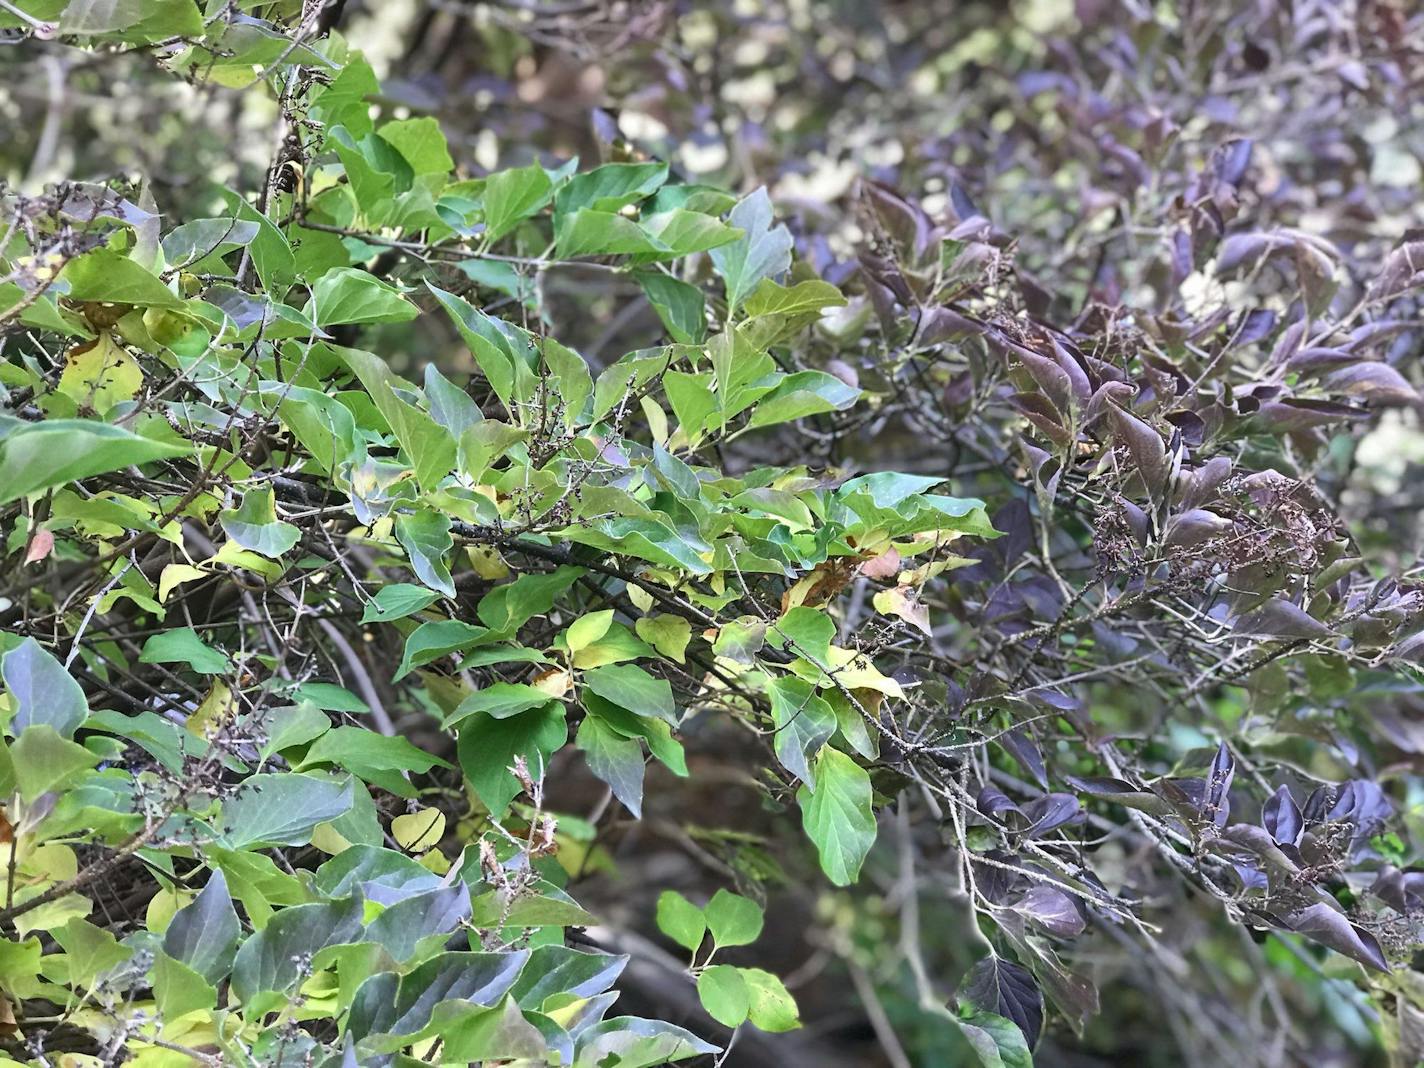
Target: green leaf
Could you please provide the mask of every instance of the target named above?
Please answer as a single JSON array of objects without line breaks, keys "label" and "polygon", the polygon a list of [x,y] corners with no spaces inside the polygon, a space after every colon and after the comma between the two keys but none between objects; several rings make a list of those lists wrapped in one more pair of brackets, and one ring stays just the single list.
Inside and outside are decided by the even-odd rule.
[{"label": "green leaf", "polygon": [[483,420],[483,413],[465,391],[456,387],[444,377],[433,362],[426,365],[424,384],[431,417],[457,438],[467,429]]},{"label": "green leaf", "polygon": [[635,819],[641,818],[644,770],[644,756],[642,747],[637,741],[627,738],[604,722],[600,717],[591,714],[585,717],[579,728],[576,745],[584,754],[590,770],[611,788],[615,797],[628,809]]},{"label": "green leaf", "polygon": [[327,731],[314,741],[295,770],[304,771],[327,764],[341,768],[398,796],[413,798],[417,792],[398,774],[404,772],[424,773],[437,766],[450,767],[448,763],[419,749],[402,736],[389,737],[363,727],[343,726]]},{"label": "green leaf", "polygon": [[634,1017],[616,1017],[593,1025],[579,1035],[578,1055],[572,1068],[608,1068],[611,1064],[621,1068],[653,1068],[693,1057],[719,1053],[719,1047],[703,1041],[684,1029],[668,1023]]},{"label": "green leaf", "polygon": [[549,702],[552,698],[549,693],[525,684],[497,682],[473,692],[462,701],[446,720],[444,726],[450,727],[475,714],[482,713],[496,719],[505,719]]},{"label": "green leaf", "polygon": [[711,215],[682,209],[675,209],[646,218],[642,223],[642,228],[667,250],[660,258],[683,256],[728,245],[744,236],[739,229],[725,224]]},{"label": "green leaf", "polygon": [[798,790],[797,799],[802,810],[804,830],[817,847],[822,869],[835,885],[846,886],[854,882],[876,837],[876,824],[872,806],[872,790],[868,773],[849,757],[833,748],[825,747],[820,752],[815,765],[816,789],[814,793],[805,784]]},{"label": "green leaf", "polygon": [[775,314],[798,316],[813,315],[828,307],[844,306],[847,302],[845,298],[835,286],[818,279],[803,281],[789,288],[781,286],[768,278],[761,281],[746,302],[744,311],[749,318]]},{"label": "green leaf", "polygon": [[586,403],[593,391],[593,381],[586,362],[582,356],[550,338],[542,338],[538,344],[545,363],[554,377],[558,400],[563,408],[563,421],[566,427],[573,427],[581,422]]},{"label": "green leaf", "polygon": [[409,616],[426,608],[437,599],[437,595],[422,587],[406,583],[395,583],[381,588],[372,600],[366,602],[361,619],[362,623],[386,623]]},{"label": "green leaf", "polygon": [[773,226],[773,209],[766,191],[763,186],[740,201],[729,215],[728,223],[744,231],[743,237],[734,242],[715,249],[709,254],[724,283],[729,310],[735,311],[762,280],[784,272],[790,267],[792,238],[785,226]]},{"label": "green leaf", "polygon": [[672,724],[676,724],[676,710],[670,685],[665,679],[657,679],[640,667],[630,664],[602,666],[583,673],[583,683],[595,694],[638,715],[659,718]]},{"label": "green leaf", "polygon": [[54,939],[65,951],[65,962],[68,982],[76,987],[87,988],[99,977],[130,958],[135,951],[130,947],[120,944],[112,934],[79,917],[71,917],[66,923],[52,932]]},{"label": "green leaf", "polygon": [[475,308],[461,298],[427,283],[427,287],[447,313],[470,350],[490,386],[508,409],[515,401],[528,399],[516,386],[523,379],[533,380],[526,354],[516,347],[522,331]]},{"label": "green leaf", "polygon": [[679,777],[687,777],[688,771],[682,746],[672,735],[672,729],[666,721],[638,716],[587,691],[583,695],[584,706],[590,715],[595,716],[611,729],[626,738],[644,740],[655,757]]},{"label": "green leaf", "polygon": [[668,173],[667,163],[650,162],[646,163],[611,163],[574,176],[558,192],[555,204],[557,217],[563,217],[584,208],[605,213],[614,213],[655,193],[665,183]]},{"label": "green leaf", "polygon": [[425,411],[397,396],[396,389],[414,393],[414,386],[392,373],[384,360],[370,353],[354,349],[340,349],[341,356],[357,376],[400,443],[422,489],[429,492],[454,468],[457,448],[453,433]]},{"label": "green leaf", "polygon": [[31,725],[46,724],[64,738],[71,737],[88,715],[87,702],[82,688],[58,661],[32,637],[27,637],[6,653],[0,663],[0,674],[13,702],[14,713],[10,723],[10,733],[18,735]]},{"label": "green leaf", "polygon": [[768,624],[756,616],[744,616],[723,623],[712,647],[716,655],[750,667],[755,661],[755,657],[764,645]]},{"label": "green leaf", "polygon": [[585,255],[656,255],[669,252],[667,247],[632,220],[612,212],[581,209],[560,220],[557,231],[557,248],[560,255],[569,258]]},{"label": "green leaf", "polygon": [[486,180],[483,198],[486,230],[485,237],[492,242],[498,240],[513,229],[518,223],[534,214],[548,202],[553,192],[553,184],[544,168],[536,163],[526,167],[507,170],[490,175]]},{"label": "green leaf", "polygon": [[161,243],[165,260],[171,265],[191,263],[213,256],[221,256],[245,246],[259,235],[258,223],[229,218],[203,218],[179,225],[165,235]]},{"label": "green leaf", "polygon": [[215,985],[228,975],[242,932],[222,869],[214,869],[203,889],[193,901],[176,912],[164,934],[163,949],[165,954],[191,969],[208,983]]},{"label": "green leaf", "polygon": [[703,941],[707,928],[705,913],[677,891],[666,890],[659,895],[656,908],[656,921],[660,930],[677,944],[695,954]]},{"label": "green leaf", "polygon": [[51,419],[40,423],[24,424],[7,432],[0,426],[0,505],[8,504],[30,494],[100,474],[160,459],[188,455],[191,446],[158,441],[140,436],[119,427],[81,419]]},{"label": "green leaf", "polygon": [[695,575],[709,575],[713,569],[697,554],[706,548],[699,540],[695,543],[688,541],[696,535],[689,531],[678,532],[657,520],[637,517],[597,520],[586,526],[571,526],[559,532],[560,536],[568,540],[630,555],[667,567],[685,570]]},{"label": "green leaf", "polygon": [[445,886],[389,904],[381,914],[370,923],[363,938],[379,946],[397,962],[407,962],[417,955],[424,944],[427,953],[447,941],[458,925],[471,915],[471,900],[468,887],[457,883]]},{"label": "green leaf", "polygon": [[542,706],[505,719],[496,719],[487,715],[476,715],[463,722],[458,733],[458,752],[460,765],[481,801],[494,816],[501,817],[521,787],[509,769],[516,756],[524,757],[532,776],[540,777],[550,758],[568,740],[564,708],[558,702],[550,702]]},{"label": "green leaf", "polygon": [[336,819],[351,808],[353,801],[353,783],[349,778],[342,780],[291,773],[264,773],[251,776],[242,783],[234,798],[223,804],[220,845],[235,850],[306,844],[318,824]]},{"label": "green leaf", "polygon": [[355,452],[356,429],[351,410],[334,398],[314,390],[277,383],[263,385],[263,392],[280,397],[277,413],[282,422],[325,473],[330,473]]},{"label": "green leaf", "polygon": [[185,663],[193,670],[201,674],[221,675],[228,671],[231,665],[227,656],[205,644],[191,627],[184,627],[155,634],[146,641],[139,659],[139,663]]},{"label": "green leaf", "polygon": [[60,279],[69,285],[68,297],[72,300],[115,303],[180,310],[184,307],[183,301],[156,276],[131,258],[107,248],[100,248],[70,261],[61,272]]},{"label": "green leaf", "polygon": [[843,499],[857,493],[867,493],[878,508],[893,508],[908,498],[942,483],[945,479],[935,476],[914,475],[885,471],[857,477],[844,482],[836,492],[837,497]]},{"label": "green leaf", "polygon": [[580,998],[589,998],[602,993],[612,986],[628,961],[628,956],[575,950],[560,944],[550,944],[535,947],[510,993],[525,1009],[539,1010],[549,998],[564,995]]},{"label": "green leaf", "polygon": [[794,655],[811,660],[818,666],[827,666],[830,656],[829,647],[836,634],[835,622],[824,612],[804,606],[798,606],[793,608],[773,624],[770,631],[771,639],[784,647]]},{"label": "green leaf", "polygon": [[279,910],[267,925],[248,939],[237,952],[232,968],[231,991],[246,1006],[251,1006],[258,995],[270,992],[285,993],[295,986],[309,968],[311,958],[324,947],[354,941],[361,932],[364,907],[362,896],[358,892],[345,899],[329,902],[297,905]]},{"label": "green leaf", "polygon": [[838,723],[835,713],[826,700],[817,695],[813,684],[792,676],[783,676],[772,680],[768,687],[775,730],[774,746],[778,759],[785,768],[815,790],[816,782],[810,763],[835,733]]},{"label": "green leaf", "polygon": [[397,514],[394,525],[395,535],[410,561],[412,568],[422,583],[449,598],[455,598],[455,587],[444,558],[453,546],[450,530],[452,524],[449,515],[426,508],[421,508],[410,514]]},{"label": "green leaf", "polygon": [[223,196],[228,210],[242,221],[258,226],[258,236],[247,246],[251,253],[251,258],[263,287],[274,300],[284,297],[296,276],[296,260],[290,244],[281,230],[264,214],[260,213],[239,193],[224,189]]},{"label": "green leaf", "polygon": [[440,1003],[454,1001],[487,1008],[498,1003],[512,987],[530,955],[527,950],[494,953],[448,952],[438,954],[400,977],[395,972],[385,972],[369,977],[357,992],[351,1008],[347,1030],[358,1041],[374,1033],[414,1037],[425,1031]]},{"label": "green leaf", "polygon": [[489,639],[489,629],[452,619],[426,621],[419,625],[407,638],[401,661],[393,677],[393,681],[398,681],[417,668],[445,656],[471,647]]},{"label": "green leaf", "polygon": [[311,318],[321,327],[343,324],[365,324],[381,322],[406,322],[419,315],[419,308],[391,285],[360,269],[346,267],[328,271],[317,280],[313,288]]},{"label": "green leaf", "polygon": [[87,771],[99,762],[99,757],[84,747],[62,736],[48,723],[39,723],[30,726],[21,733],[9,750],[16,785],[23,800],[32,802],[47,793],[61,789],[80,773]]},{"label": "green leaf", "polygon": [[500,634],[511,634],[531,618],[549,611],[558,595],[567,589],[584,573],[584,569],[562,564],[552,572],[523,574],[508,584],[496,588],[483,598],[477,608],[478,617],[493,631]]},{"label": "green leaf", "polygon": [[205,31],[202,14],[193,0],[71,0],[64,8],[60,23],[61,32],[67,35],[89,35],[112,34],[125,41],[138,42],[173,37],[201,37]]},{"label": "green leaf", "polygon": [[327,129],[342,126],[357,136],[363,136],[372,129],[368,99],[379,92],[380,86],[368,62],[359,53],[350,57],[327,87],[314,97],[313,111]]},{"label": "green leaf", "polygon": [[635,271],[636,279],[674,341],[684,344],[701,344],[706,336],[705,300],[700,289],[660,271]]},{"label": "green leaf", "polygon": [[748,989],[750,1005],[749,1018],[756,1027],[771,1034],[793,1030],[801,1026],[796,1002],[779,978],[773,974],[757,968],[741,968],[741,972]]},{"label": "green leaf", "polygon": [[704,910],[708,927],[718,948],[752,944],[762,933],[764,918],[763,909],[753,900],[720,888],[714,895]]},{"label": "green leaf", "polygon": [[956,1021],[963,1035],[975,1052],[982,1068],[1033,1068],[1032,1056],[1026,1044],[1022,1031],[1010,1020],[989,1012],[977,1011]]},{"label": "green leaf", "polygon": [[440,1032],[445,1040],[441,1058],[450,1063],[487,1064],[511,1062],[530,1063],[548,1062],[549,1047],[539,1029],[528,1020],[512,998],[506,997],[499,1006],[481,1012],[462,1005],[456,1014],[456,1022],[441,1025]]},{"label": "green leaf", "polygon": [[735,1028],[747,1020],[750,1010],[750,993],[740,970],[730,965],[714,965],[704,970],[698,977],[697,986],[698,995],[703,1007],[712,1018],[726,1027]]},{"label": "green leaf", "polygon": [[434,117],[425,116],[416,118],[390,121],[382,125],[377,132],[378,136],[393,147],[407,162],[415,176],[432,174],[447,175],[454,169],[454,162],[449,152],[447,141],[438,121]]},{"label": "green leaf", "polygon": [[151,972],[154,996],[160,1014],[167,1020],[175,1020],[189,1013],[214,1008],[217,1002],[217,991],[200,973],[163,952],[155,954],[153,967]]},{"label": "green leaf", "polygon": [[269,483],[245,492],[238,508],[225,510],[220,513],[220,523],[230,539],[243,548],[274,559],[291,549],[300,539],[300,530],[294,525],[280,520],[275,510],[273,489]]},{"label": "green leaf", "polygon": [[770,391],[762,396],[753,409],[747,428],[758,428],[796,420],[811,415],[844,409],[852,405],[860,396],[860,390],[825,372],[809,370],[788,375]]}]

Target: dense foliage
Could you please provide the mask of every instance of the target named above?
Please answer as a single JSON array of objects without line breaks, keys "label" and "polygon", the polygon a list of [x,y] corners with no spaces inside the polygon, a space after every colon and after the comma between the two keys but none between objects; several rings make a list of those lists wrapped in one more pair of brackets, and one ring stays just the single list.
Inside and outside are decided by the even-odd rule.
[{"label": "dense foliage", "polygon": [[1424,611],[1414,499],[1421,324],[1424,17],[1389,3],[1024,6],[603,4],[573,0],[392,5],[208,0],[0,1],[9,178],[0,200],[0,857],[0,1064],[331,1065],[983,1064],[1415,1064],[1424,1054],[1420,728]]}]

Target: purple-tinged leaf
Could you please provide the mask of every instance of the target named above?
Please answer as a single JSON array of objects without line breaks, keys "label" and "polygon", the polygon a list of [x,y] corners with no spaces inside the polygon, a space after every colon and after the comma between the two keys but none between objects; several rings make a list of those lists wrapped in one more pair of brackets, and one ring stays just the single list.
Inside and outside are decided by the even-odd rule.
[{"label": "purple-tinged leaf", "polygon": [[1259,233],[1237,233],[1227,237],[1221,243],[1217,257],[1217,274],[1226,274],[1244,265],[1251,266],[1276,246],[1276,239],[1270,235]]},{"label": "purple-tinged leaf", "polygon": [[1377,971],[1388,973],[1391,968],[1374,936],[1350,922],[1345,915],[1321,901],[1286,917],[1284,924],[1287,929],[1302,934]]},{"label": "purple-tinged leaf", "polygon": [[1406,872],[1387,864],[1380,872],[1370,889],[1372,894],[1398,912],[1403,913],[1424,909],[1424,872]]},{"label": "purple-tinged leaf", "polygon": [[1032,973],[1022,966],[995,956],[979,960],[966,976],[959,993],[960,999],[983,1011],[1001,1016],[1013,1022],[1023,1034],[1030,1049],[1035,1046],[1042,1029],[1043,1015],[1043,998]]},{"label": "purple-tinged leaf", "polygon": [[1225,825],[1230,810],[1229,789],[1234,776],[1235,758],[1224,741],[1219,744],[1217,752],[1212,762],[1207,781],[1204,802],[1201,808],[1202,816],[1220,828]]},{"label": "purple-tinged leaf", "polygon": [[1070,938],[1082,933],[1087,925],[1082,912],[1072,897],[1053,887],[1037,884],[1012,906],[1014,910],[1058,937]]},{"label": "purple-tinged leaf", "polygon": [[1068,776],[1065,781],[1077,790],[1097,798],[1156,815],[1166,815],[1172,808],[1159,796],[1147,788],[1139,787],[1120,779],[1104,777],[1084,777]]},{"label": "purple-tinged leaf", "polygon": [[1396,370],[1387,364],[1376,362],[1360,362],[1333,372],[1326,376],[1322,383],[1325,388],[1385,405],[1411,405],[1420,402],[1420,396],[1411,384]]},{"label": "purple-tinged leaf", "polygon": [[1261,824],[1277,844],[1298,845],[1304,828],[1304,823],[1301,811],[1287,786],[1282,784],[1265,804],[1262,811]]},{"label": "purple-tinged leaf", "polygon": [[1194,508],[1177,515],[1168,523],[1163,540],[1166,545],[1181,548],[1191,547],[1224,535],[1233,529],[1234,525],[1232,521],[1206,509]]},{"label": "purple-tinged leaf", "polygon": [[1257,308],[1246,312],[1237,330],[1229,343],[1233,347],[1250,345],[1269,336],[1275,328],[1277,317],[1276,312],[1263,308]]},{"label": "purple-tinged leaf", "polygon": [[1239,186],[1244,178],[1251,162],[1253,151],[1253,140],[1246,138],[1238,138],[1223,143],[1212,154],[1212,166],[1217,180],[1230,186]]},{"label": "purple-tinged leaf", "polygon": [[1171,466],[1163,436],[1143,420],[1115,404],[1109,410],[1117,436],[1125,442],[1147,488],[1155,495],[1160,495],[1166,486]]},{"label": "purple-tinged leaf", "polygon": [[1023,806],[1022,812],[1030,822],[1026,832],[1027,837],[1037,837],[1074,820],[1079,816],[1081,808],[1077,798],[1070,794],[1062,793],[1051,793],[1034,800]]},{"label": "purple-tinged leaf", "polygon": [[986,785],[980,791],[976,799],[976,805],[980,812],[991,819],[996,820],[1015,831],[1021,830],[1029,824],[1020,806],[999,789],[991,785]]},{"label": "purple-tinged leaf", "polygon": [[997,739],[1001,747],[1005,749],[1025,771],[1031,775],[1041,788],[1046,790],[1049,784],[1046,769],[1042,755],[1036,743],[1024,729],[1020,728],[1005,733]]},{"label": "purple-tinged leaf", "polygon": [[1322,639],[1332,637],[1334,633],[1331,629],[1288,600],[1279,597],[1272,599],[1254,611],[1240,618],[1234,629],[1237,634],[1268,638],[1297,639]]}]

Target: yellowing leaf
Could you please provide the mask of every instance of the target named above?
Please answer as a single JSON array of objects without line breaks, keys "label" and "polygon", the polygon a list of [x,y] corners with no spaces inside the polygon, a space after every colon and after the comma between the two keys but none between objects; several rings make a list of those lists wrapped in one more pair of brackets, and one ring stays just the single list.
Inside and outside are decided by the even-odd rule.
[{"label": "yellowing leaf", "polygon": [[145,924],[148,930],[156,934],[161,934],[166,930],[175,913],[189,902],[193,895],[179,892],[175,887],[163,887],[150,900],[145,913]]},{"label": "yellowing leaf", "polygon": [[323,822],[314,828],[311,838],[311,844],[320,851],[333,856],[351,847],[352,843],[347,839],[329,822]]},{"label": "yellowing leaf", "polygon": [[854,651],[833,646],[829,649],[831,673],[840,686],[853,690],[865,689],[877,691],[889,697],[903,698],[903,691],[898,682],[882,674],[867,657]]},{"label": "yellowing leaf", "polygon": [[284,569],[282,564],[240,547],[235,541],[225,541],[217,553],[205,562],[215,564],[225,564],[258,573],[271,580],[280,578]]},{"label": "yellowing leaf", "polygon": [[510,568],[496,549],[484,546],[467,547],[466,553],[473,569],[479,577],[488,581],[497,581],[510,575]]},{"label": "yellowing leaf", "polygon": [[654,647],[662,655],[679,663],[684,663],[685,651],[691,636],[691,624],[684,618],[666,613],[641,618],[636,622],[635,627],[638,637]]},{"label": "yellowing leaf", "polygon": [[172,590],[183,583],[197,579],[209,577],[210,573],[193,565],[174,563],[166,566],[161,573],[158,588],[159,603],[165,602]]},{"label": "yellowing leaf", "polygon": [[54,536],[51,531],[42,528],[35,531],[32,537],[23,562],[25,566],[45,559],[53,549],[54,543]]},{"label": "yellowing leaf", "polygon": [[901,563],[901,557],[899,553],[893,546],[889,546],[880,554],[865,560],[860,566],[860,573],[865,577],[878,580],[888,580],[898,573]]},{"label": "yellowing leaf", "polygon": [[927,635],[932,634],[929,622],[928,608],[919,601],[915,587],[898,586],[893,588],[877,592],[872,599],[876,610],[882,614],[896,616],[913,625]]},{"label": "yellowing leaf", "polygon": [[69,397],[82,407],[87,407],[102,415],[117,404],[134,398],[142,387],[143,374],[136,360],[116,342],[108,331],[101,331],[93,341],[81,343],[70,350],[58,386],[59,392]]},{"label": "yellowing leaf", "polygon": [[603,637],[608,631],[613,619],[613,609],[590,613],[575,621],[566,631],[566,640],[570,654],[575,654]]},{"label": "yellowing leaf", "polygon": [[450,869],[452,865],[450,859],[437,849],[430,849],[416,859],[417,863],[438,875],[445,875]]},{"label": "yellowing leaf", "polygon": [[189,730],[202,737],[211,737],[232,716],[236,709],[236,703],[229,688],[223,682],[215,680],[211,689],[199,708],[189,716],[186,724]]},{"label": "yellowing leaf", "polygon": [[930,561],[919,567],[902,572],[899,579],[901,585],[922,586],[931,579],[946,571],[973,565],[976,561],[961,556],[950,556]]},{"label": "yellowing leaf", "polygon": [[641,407],[647,420],[653,440],[659,444],[666,446],[669,430],[667,416],[657,402],[650,397],[645,395],[640,400]]},{"label": "yellowing leaf", "polygon": [[544,672],[534,678],[531,685],[555,698],[561,698],[567,694],[573,685],[572,674],[567,670],[555,668]]},{"label": "yellowing leaf", "polygon": [[417,811],[396,816],[391,823],[392,836],[403,849],[412,852],[431,849],[437,845],[444,835],[446,826],[446,815],[436,808],[425,808]]}]

